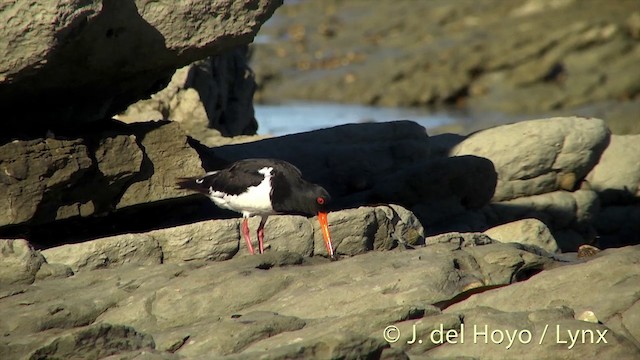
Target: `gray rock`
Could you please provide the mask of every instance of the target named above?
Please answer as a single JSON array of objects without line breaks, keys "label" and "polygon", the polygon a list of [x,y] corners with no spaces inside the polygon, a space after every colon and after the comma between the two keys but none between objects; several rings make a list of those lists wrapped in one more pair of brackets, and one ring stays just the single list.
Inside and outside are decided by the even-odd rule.
[{"label": "gray rock", "polygon": [[111,185],[115,182],[121,180],[125,181],[141,171],[142,164],[144,153],[137,143],[134,135],[118,135],[113,137],[107,137],[101,140],[95,152],[95,157],[98,169]]},{"label": "gray rock", "polygon": [[424,240],[426,245],[443,244],[451,244],[456,245],[460,248],[470,246],[486,245],[487,244],[495,243],[490,237],[485,234],[481,233],[462,233],[452,232],[428,237]]},{"label": "gray rock", "polygon": [[[471,286],[508,284],[522,269],[553,261],[505,244],[459,248],[443,243],[413,250],[376,251],[335,261],[315,257],[305,260],[280,251],[269,251],[263,255],[235,257],[227,261],[205,263],[196,261],[147,265],[129,264],[97,271],[79,271],[71,278],[48,278],[31,285],[28,291],[11,294],[0,298],[0,317],[7,320],[0,323],[0,346],[10,359],[19,358],[60,338],[66,338],[86,325],[119,324],[135,328],[136,332],[154,336],[157,351],[168,351],[192,358],[228,355],[248,358],[276,353],[289,358],[298,354],[341,354],[348,357],[359,352],[377,354],[386,346],[380,334],[387,325],[440,313],[431,303],[450,299]],[[499,259],[490,259],[489,254],[500,254]],[[486,247],[486,252],[469,251]]]},{"label": "gray rock", "polygon": [[[600,209],[597,194],[589,190],[579,190],[574,192],[562,191],[556,191],[545,194],[523,197],[511,200],[492,203],[490,207],[495,222],[502,223],[528,218],[535,218],[540,220],[554,232],[565,230],[571,230],[578,233],[583,239],[582,244],[594,241],[593,223],[598,215]],[[556,241],[562,251],[577,251],[573,243],[564,243],[561,238],[556,235]]]},{"label": "gray rock", "polygon": [[227,53],[195,62],[177,70],[166,88],[152,95],[150,99],[141,100],[129,106],[125,112],[118,115],[117,119],[128,123],[132,122],[154,120],[172,120],[180,122],[184,130],[199,141],[209,146],[221,141],[212,139],[224,136],[234,136],[246,134],[254,134],[257,128],[252,102],[255,83],[252,73],[246,63],[246,48],[237,48]]},{"label": "gray rock", "polygon": [[603,205],[625,203],[640,198],[640,135],[627,135],[623,136],[612,136],[609,146],[605,150],[597,165],[591,170],[586,178],[592,189],[597,192],[602,201]]},{"label": "gray rock", "polygon": [[584,178],[597,162],[609,142],[609,132],[602,120],[573,117],[565,117],[526,121],[514,124],[501,126],[476,133],[460,143],[452,151],[452,155],[465,155],[469,154],[486,158],[492,161],[498,173],[498,180],[493,201],[500,201],[546,193],[562,189],[573,190],[580,179]]},{"label": "gray rock", "polygon": [[251,41],[262,24],[283,1],[255,0],[248,3],[241,3],[197,1],[186,3],[150,4],[130,1],[122,4],[100,3],[70,3],[62,1],[37,1],[33,3],[12,3],[2,8],[0,14],[0,36],[6,60],[0,68],[0,97],[4,98],[2,111],[12,116],[3,120],[5,124],[26,127],[35,122],[45,127],[52,119],[60,123],[96,121],[106,118],[123,110],[130,104],[153,93],[159,84],[166,83],[174,70],[195,61]]},{"label": "gray rock", "polygon": [[199,260],[225,260],[230,258],[235,255],[238,251],[240,235],[238,219],[230,219],[228,220],[218,220],[204,221],[192,224],[151,231],[140,235],[152,239],[158,244],[161,249],[162,255],[162,261],[166,263],[178,263],[186,261]]},{"label": "gray rock", "polygon": [[108,214],[117,209],[184,197],[191,194],[175,188],[175,179],[184,176],[196,176],[202,173],[201,160],[196,151],[189,145],[187,137],[177,123],[159,122],[151,123],[101,127],[73,140],[60,140],[52,138],[32,140],[17,140],[0,146],[0,196],[7,200],[8,206],[0,207],[0,226],[29,223],[34,224],[47,224],[58,220]]},{"label": "gray rock", "polygon": [[158,241],[148,235],[138,234],[128,234],[89,241],[77,244],[64,245],[41,251],[49,263],[59,263],[69,266],[75,271],[82,269],[96,269],[120,266],[127,263],[131,263],[143,265],[156,264],[161,264],[163,255],[162,249]]},{"label": "gray rock", "polygon": [[247,158],[277,158],[285,160],[297,166],[302,172],[307,180],[323,185],[335,198],[369,189],[374,186],[378,178],[422,161],[429,156],[430,152],[428,136],[425,129],[416,123],[408,121],[396,121],[387,123],[369,123],[344,125],[310,132],[262,140],[245,144],[230,145],[218,147],[211,150],[212,154],[229,162]]},{"label": "gray rock", "polygon": [[29,359],[58,358],[100,358],[126,351],[141,349],[153,349],[155,345],[152,337],[146,334],[140,333],[130,327],[119,325],[103,324],[91,326],[68,333],[56,338],[49,344],[39,348],[31,353]]},{"label": "gray rock", "polygon": [[34,250],[32,246],[25,240],[21,239],[11,240],[13,239],[2,239],[0,242],[0,286],[4,286],[16,284],[29,284],[34,282],[36,275],[46,261],[40,253]]},{"label": "gray rock", "polygon": [[598,242],[601,247],[615,247],[638,244],[640,243],[640,205],[630,205],[626,206],[604,206],[595,221],[594,225],[598,232],[599,236]]},{"label": "gray rock", "polygon": [[73,270],[69,266],[62,264],[51,264],[44,262],[36,274],[36,280],[43,280],[49,278],[65,278],[74,275]]},{"label": "gray rock", "polygon": [[72,206],[53,195],[56,189],[65,191],[77,183],[80,178],[93,164],[86,146],[79,140],[38,139],[25,141],[17,140],[0,146],[0,197],[7,200],[7,205],[0,208],[0,225],[16,224],[31,220],[40,216],[54,219],[89,213],[93,212],[93,204],[89,201],[77,203]]},{"label": "gray rock", "polygon": [[182,197],[188,193],[175,187],[176,178],[191,176],[187,174],[197,174],[201,171],[201,160],[197,153],[188,143],[188,139],[177,123],[170,122],[168,123],[158,123],[145,132],[139,144],[144,149],[147,161],[141,172],[137,174],[121,196],[115,208],[118,209],[139,204]]},{"label": "gray rock", "polygon": [[448,158],[436,158],[412,165],[386,176],[381,176],[380,180],[376,182],[368,197],[368,202],[397,203],[409,208],[419,207],[421,220],[425,222],[427,227],[435,226],[439,223],[446,222],[453,216],[464,213],[469,210],[479,209],[490,202],[496,186],[496,171],[491,161],[480,157],[472,156],[456,156]]},{"label": "gray rock", "polygon": [[[631,358],[639,356],[637,316],[633,313],[638,299],[636,280],[640,274],[637,262],[640,257],[640,246],[605,250],[588,262],[554,269],[540,273],[526,281],[496,290],[478,294],[447,309],[446,313],[463,315],[466,323],[512,330],[529,330],[537,341],[535,347],[530,344],[516,344],[514,348],[507,350],[506,343],[496,345],[470,342],[464,345],[441,347],[427,354],[435,356],[465,355],[485,358],[486,353],[496,357],[510,356],[514,353],[527,358],[542,358],[550,351],[557,356],[575,359],[587,358],[603,353],[607,357]],[[568,350],[569,343],[556,342],[558,336],[562,341],[569,340],[567,331],[608,331],[605,337],[607,343],[596,343],[597,334],[592,344],[589,338]],[[574,320],[574,313],[591,310],[603,325]],[[548,334],[538,346],[545,325],[549,325]],[[546,291],[542,289],[562,289],[559,291]],[[560,327],[562,334],[558,335],[556,325]]]},{"label": "gray rock", "polygon": [[483,232],[491,238],[500,242],[514,242],[533,245],[539,247],[544,250],[551,253],[559,252],[558,244],[547,226],[539,220],[535,219],[525,219],[493,227]]}]

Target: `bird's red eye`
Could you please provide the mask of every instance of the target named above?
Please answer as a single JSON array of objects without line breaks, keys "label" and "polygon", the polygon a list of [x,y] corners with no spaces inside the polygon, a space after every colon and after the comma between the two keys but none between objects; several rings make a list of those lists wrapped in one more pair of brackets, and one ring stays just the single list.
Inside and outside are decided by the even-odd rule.
[{"label": "bird's red eye", "polygon": [[316,200],[319,205],[323,205],[325,203],[325,199],[322,197],[318,197]]}]

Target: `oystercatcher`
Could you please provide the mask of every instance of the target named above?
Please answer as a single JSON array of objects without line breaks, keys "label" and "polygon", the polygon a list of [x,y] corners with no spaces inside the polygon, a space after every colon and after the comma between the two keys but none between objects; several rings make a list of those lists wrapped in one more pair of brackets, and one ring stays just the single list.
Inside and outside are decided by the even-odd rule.
[{"label": "oystercatcher", "polygon": [[246,159],[234,163],[223,169],[206,173],[203,177],[191,178],[180,178],[177,184],[180,188],[199,192],[209,196],[212,201],[219,207],[238,212],[243,215],[242,232],[250,253],[254,255],[254,249],[251,241],[248,223],[249,217],[256,215],[262,216],[257,232],[260,253],[264,253],[264,226],[269,215],[280,214],[294,214],[313,215],[317,214],[328,253],[333,258],[334,252],[327,221],[327,206],[330,200],[330,196],[326,190],[318,185],[310,183],[304,180],[299,169],[286,161],[275,159]]}]

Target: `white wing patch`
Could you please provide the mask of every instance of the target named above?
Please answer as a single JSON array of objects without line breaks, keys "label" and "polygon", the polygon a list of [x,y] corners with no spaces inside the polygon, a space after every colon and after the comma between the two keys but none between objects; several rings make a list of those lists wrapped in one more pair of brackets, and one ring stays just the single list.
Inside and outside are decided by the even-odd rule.
[{"label": "white wing patch", "polygon": [[274,214],[275,212],[272,207],[270,198],[271,192],[271,182],[273,167],[264,167],[257,172],[264,175],[264,179],[256,186],[251,186],[243,193],[236,195],[230,195],[226,193],[209,189],[210,193],[209,195],[212,201],[219,207],[242,213],[246,217],[259,214]]}]

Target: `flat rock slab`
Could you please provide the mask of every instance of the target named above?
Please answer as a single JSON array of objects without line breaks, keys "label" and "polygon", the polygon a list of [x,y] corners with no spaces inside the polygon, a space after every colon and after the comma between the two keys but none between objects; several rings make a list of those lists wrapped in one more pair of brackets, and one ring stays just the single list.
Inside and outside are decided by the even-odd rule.
[{"label": "flat rock slab", "polygon": [[252,357],[264,351],[282,351],[290,355],[301,351],[320,351],[320,344],[331,344],[322,350],[329,354],[338,354],[352,347],[368,353],[378,353],[387,346],[382,338],[370,336],[390,324],[440,311],[429,304],[452,298],[473,283],[492,285],[509,283],[515,271],[523,267],[540,266],[554,261],[505,244],[486,244],[487,250],[501,252],[501,263],[513,264],[507,268],[478,259],[476,254],[454,244],[443,243],[413,250],[377,251],[336,261],[315,258],[307,259],[292,253],[275,251],[259,256],[242,256],[223,262],[190,261],[173,264],[140,265],[124,264],[115,268],[78,272],[69,279],[50,279],[33,284],[0,299],[0,330],[4,335],[0,347],[12,359],[46,345],[83,327],[101,324],[119,324],[131,327],[138,333],[153,336],[156,350],[173,352],[189,357],[248,353]]},{"label": "flat rock slab", "polygon": [[[238,255],[243,256],[249,254],[240,233],[240,219],[228,219],[226,220],[211,220],[137,234],[126,234],[55,247],[41,251],[49,263],[67,265],[75,271],[88,269],[111,268],[130,263],[144,265],[202,260],[226,260]],[[336,255],[354,255],[373,250],[388,250],[399,247],[410,247],[424,244],[424,231],[420,223],[411,212],[397,205],[366,207],[329,213],[328,218]],[[306,256],[319,255],[328,256],[317,219],[298,216],[285,215],[283,216],[271,216],[265,225],[265,244],[267,251],[286,251]],[[260,219],[256,218],[250,220],[250,228],[256,230]],[[254,234],[253,238],[254,244],[257,240]]]}]

